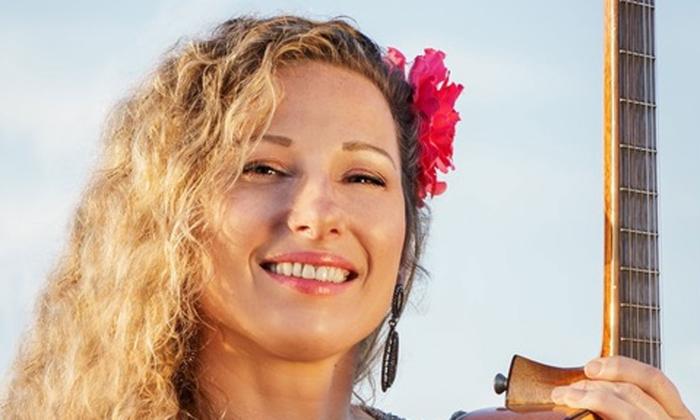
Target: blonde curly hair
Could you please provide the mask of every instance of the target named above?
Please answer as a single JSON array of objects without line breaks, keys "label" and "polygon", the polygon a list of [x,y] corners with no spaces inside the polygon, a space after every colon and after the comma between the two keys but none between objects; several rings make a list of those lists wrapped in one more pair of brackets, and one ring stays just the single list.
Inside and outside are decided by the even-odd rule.
[{"label": "blonde curly hair", "polygon": [[[208,249],[213,210],[241,172],[243,161],[267,128],[280,98],[274,72],[282,66],[314,59],[356,71],[375,83],[389,102],[395,121],[400,149],[407,229],[400,269],[408,291],[418,271],[427,215],[415,194],[417,162],[416,119],[411,105],[412,88],[383,62],[380,48],[345,20],[315,21],[287,15],[264,19],[241,17],[221,23],[207,38],[180,43],[170,51],[153,75],[115,109],[108,121],[102,157],[76,210],[67,246],[37,303],[35,323],[22,342],[0,410],[1,418],[82,418],[208,418],[206,404],[198,391],[196,373],[199,330],[198,300],[202,284],[212,270]],[[355,383],[370,376],[382,325],[362,342]]]}]

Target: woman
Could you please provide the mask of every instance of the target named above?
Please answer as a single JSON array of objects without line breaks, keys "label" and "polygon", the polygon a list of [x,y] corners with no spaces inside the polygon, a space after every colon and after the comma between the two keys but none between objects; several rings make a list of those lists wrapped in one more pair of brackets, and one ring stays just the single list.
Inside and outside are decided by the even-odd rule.
[{"label": "woman", "polygon": [[[353,387],[367,377],[382,348],[383,327],[388,325],[390,338],[382,368],[382,389],[391,385],[395,371],[395,330],[404,301],[417,274],[427,219],[423,199],[445,188],[435,177],[435,167],[449,168],[449,147],[430,144],[431,135],[450,139],[456,116],[451,106],[460,88],[445,81],[441,133],[427,133],[419,77],[404,78],[402,57],[395,50],[385,57],[372,41],[343,21],[317,22],[287,16],[268,19],[239,18],[223,23],[210,37],[176,50],[159,68],[153,77],[118,108],[110,122],[103,158],[76,213],[67,251],[55,270],[40,301],[37,320],[18,357],[1,418],[270,418],[329,419],[392,418],[379,410],[352,403]],[[558,389],[553,396],[558,403],[591,408],[610,418],[692,418],[671,383],[661,373],[627,359],[602,359],[602,373],[584,387]],[[441,60],[439,53],[429,52],[422,60]]]}]

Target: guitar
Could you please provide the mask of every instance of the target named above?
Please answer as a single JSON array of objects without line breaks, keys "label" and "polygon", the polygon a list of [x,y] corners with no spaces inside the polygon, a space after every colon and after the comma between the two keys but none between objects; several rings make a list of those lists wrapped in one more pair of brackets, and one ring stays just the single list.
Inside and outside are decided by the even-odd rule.
[{"label": "guitar", "polygon": [[[604,71],[604,122],[604,304],[603,333],[601,356],[623,355],[661,368],[661,350],[659,276],[658,211],[655,82],[654,0],[605,0]],[[557,407],[549,397],[553,387],[568,384],[586,378],[582,368],[559,368],[546,365],[515,355],[511,363],[508,375],[497,375],[493,386],[498,394],[506,392],[505,408],[479,410],[460,417],[468,420],[491,419],[594,419],[596,415],[586,410]]]}]

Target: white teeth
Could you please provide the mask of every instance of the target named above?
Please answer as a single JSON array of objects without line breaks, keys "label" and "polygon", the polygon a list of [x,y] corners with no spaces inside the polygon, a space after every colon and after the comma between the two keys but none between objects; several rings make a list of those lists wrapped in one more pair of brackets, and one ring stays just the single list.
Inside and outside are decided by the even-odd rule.
[{"label": "white teeth", "polygon": [[302,264],[297,262],[296,261],[293,265],[293,269],[292,272],[293,276],[298,277],[300,277],[302,272]]},{"label": "white teeth", "polygon": [[336,281],[341,281],[346,278],[349,274],[347,271],[336,267],[336,268],[331,269],[333,270],[329,273],[329,278],[330,278]]},{"label": "white teeth", "polygon": [[312,266],[308,264],[304,264],[303,266],[302,277],[306,279],[311,279],[315,277],[315,268]]},{"label": "white teeth", "polygon": [[289,276],[292,274],[293,268],[293,264],[288,262],[284,262],[286,263],[276,264],[279,268],[280,265],[282,268],[282,274]]},{"label": "white teeth", "polygon": [[304,264],[297,262],[271,263],[268,269],[275,273],[287,276],[292,276],[307,279],[313,279],[318,281],[340,283],[346,280],[351,272],[337,267],[323,266],[314,266],[310,264]]},{"label": "white teeth", "polygon": [[328,267],[323,266],[317,268],[315,274],[315,278],[320,281],[327,281],[328,279],[328,271],[329,271]]}]

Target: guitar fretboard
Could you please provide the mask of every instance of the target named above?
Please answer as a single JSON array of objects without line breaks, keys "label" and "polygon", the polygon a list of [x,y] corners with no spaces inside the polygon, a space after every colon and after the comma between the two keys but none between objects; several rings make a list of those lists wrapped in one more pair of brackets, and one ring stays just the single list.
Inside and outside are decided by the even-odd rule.
[{"label": "guitar fretboard", "polygon": [[660,305],[659,292],[659,251],[656,122],[655,69],[654,0],[618,0],[618,52],[619,178],[619,211],[618,250],[620,259],[619,274],[619,344],[620,354],[660,367],[661,361]]}]

